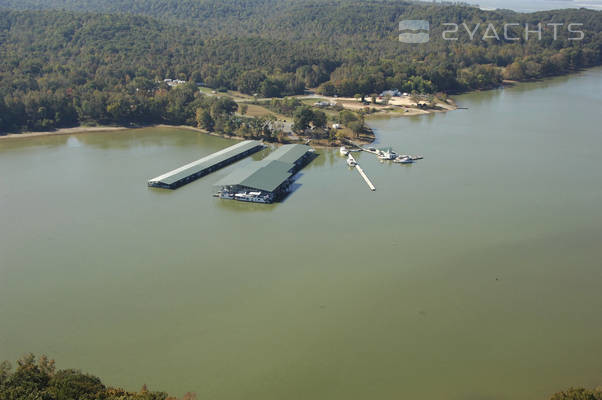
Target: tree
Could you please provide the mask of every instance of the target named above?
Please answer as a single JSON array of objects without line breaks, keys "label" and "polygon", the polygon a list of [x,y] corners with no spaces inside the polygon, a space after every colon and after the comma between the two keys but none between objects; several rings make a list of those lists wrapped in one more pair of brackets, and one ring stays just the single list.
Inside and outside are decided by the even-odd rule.
[{"label": "tree", "polygon": [[4,361],[0,363],[0,388],[4,384],[10,375],[11,373],[12,368],[11,364],[7,361]]},{"label": "tree", "polygon": [[246,115],[248,110],[248,105],[246,104],[243,104],[239,105],[240,112],[242,115]]},{"label": "tree", "polygon": [[215,100],[211,106],[211,116],[215,119],[222,115],[226,115],[227,116],[231,115],[238,109],[238,105],[235,101],[228,97],[220,97]]},{"label": "tree", "polygon": [[323,111],[317,110],[313,111],[312,110],[313,115],[311,119],[311,121],[314,126],[315,127],[319,128],[323,128],[326,126],[327,122],[327,117],[326,115]]},{"label": "tree", "polygon": [[359,121],[353,121],[349,123],[348,126],[352,131],[355,135],[357,138],[362,133],[364,128],[362,123]]},{"label": "tree", "polygon": [[[456,5],[441,7],[412,2],[340,0],[340,8],[319,3],[300,13],[293,1],[283,2],[271,13],[265,13],[265,1],[236,2],[139,0],[135,11],[146,15],[131,16],[131,1],[89,0],[44,0],[52,11],[0,11],[0,133],[68,127],[80,123],[111,124],[146,123],[195,124],[197,107],[211,111],[211,104],[199,94],[197,81],[220,92],[237,89],[250,94],[259,93],[267,97],[280,97],[301,93],[305,87],[318,87],[318,93],[365,99],[366,95],[393,88],[409,92],[428,93],[489,88],[499,85],[502,70],[505,78],[519,80],[538,78],[602,64],[602,37],[600,33],[600,13],[592,10],[561,10],[512,16],[519,25],[577,20],[586,21],[583,40],[572,42],[566,29],[558,29],[558,39],[554,40],[552,28],[544,30],[542,40],[501,42],[463,40],[462,34],[457,42],[445,42],[434,34],[427,45],[404,47],[403,57],[398,52],[399,48],[383,38],[390,34],[384,21],[419,17],[439,24],[444,19],[448,22],[479,21],[482,27],[507,17],[506,11],[488,11]],[[166,84],[164,78],[188,80],[187,84]],[[288,17],[296,14],[296,25],[303,29],[292,29]],[[510,36],[521,37],[519,26]],[[20,4],[19,0],[4,0],[8,4]],[[343,27],[340,21],[355,21]],[[241,33],[240,22],[244,22],[245,32]],[[42,0],[27,0],[30,5]]]},{"label": "tree", "polygon": [[308,128],[314,117],[314,114],[310,107],[306,106],[301,106],[303,107],[298,107],[295,111],[293,118],[294,118],[293,123],[293,129],[297,132],[303,132]]},{"label": "tree", "polygon": [[569,390],[557,393],[552,396],[550,400],[602,400],[602,389],[589,390],[582,388],[571,388]]},{"label": "tree", "polygon": [[334,84],[330,82],[326,82],[321,85],[320,86],[317,91],[321,94],[327,96],[333,96],[337,94],[335,85]]},{"label": "tree", "polygon": [[3,362],[0,366],[0,399],[5,400],[37,399],[58,400],[94,400],[98,399],[109,400],[166,400],[168,394],[161,392],[142,391],[139,393],[127,392],[121,389],[107,388],[97,377],[72,369],[61,370],[55,371],[54,362],[42,355],[37,361],[35,356],[30,354],[17,361],[17,367],[13,372],[10,368],[10,364]]},{"label": "tree", "polygon": [[281,97],[284,90],[284,85],[282,81],[274,79],[266,79],[260,84],[259,90],[262,96],[267,98],[272,97]]},{"label": "tree", "polygon": [[110,97],[106,110],[111,119],[116,122],[121,123],[126,123],[130,120],[132,113],[132,109],[133,105],[131,100],[128,96],[121,94]]},{"label": "tree", "polygon": [[251,94],[255,93],[260,90],[260,86],[266,79],[265,74],[259,71],[249,71],[242,73],[238,81],[238,90],[244,93]]},{"label": "tree", "polygon": [[198,108],[196,112],[196,119],[197,125],[198,127],[206,130],[212,132],[215,124],[215,123],[211,115],[207,110],[202,108]]},{"label": "tree", "polygon": [[344,125],[348,125],[350,122],[358,120],[358,116],[353,112],[348,110],[344,110],[339,113],[339,122]]},{"label": "tree", "polygon": [[102,383],[99,378],[90,375],[84,374],[79,371],[71,369],[67,370],[62,370],[53,375],[49,382],[50,389],[49,392],[57,399],[76,399],[95,398],[107,388]]},{"label": "tree", "polygon": [[522,64],[518,62],[514,62],[505,69],[504,75],[506,79],[513,80],[521,80],[525,79],[525,73],[524,68]]}]

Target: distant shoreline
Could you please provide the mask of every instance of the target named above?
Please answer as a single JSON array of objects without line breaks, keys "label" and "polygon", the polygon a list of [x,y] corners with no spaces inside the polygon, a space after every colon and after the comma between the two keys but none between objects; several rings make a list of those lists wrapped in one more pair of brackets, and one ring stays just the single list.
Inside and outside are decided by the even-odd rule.
[{"label": "distant shoreline", "polygon": [[[193,126],[180,125],[154,124],[156,125],[138,126],[100,126],[90,127],[84,126],[68,128],[63,128],[52,131],[13,133],[0,136],[0,140],[21,139],[25,139],[41,137],[67,135],[91,133],[110,133],[128,130],[129,131],[138,129],[155,128],[182,129],[196,132],[232,140],[245,140],[249,138],[238,136],[233,136],[214,132],[210,132]],[[320,140],[311,140],[313,147],[318,147],[322,148],[329,147],[337,147],[340,145],[326,145]],[[297,141],[293,140],[285,142],[273,142],[282,144],[293,143],[305,143],[308,139],[302,139]],[[372,141],[359,139],[358,141],[364,144],[368,144],[375,140],[373,136]]]},{"label": "distant shoreline", "polygon": [[[147,125],[115,126],[111,125],[89,126],[79,126],[68,128],[62,128],[50,131],[14,133],[9,133],[5,135],[0,135],[0,140],[33,138],[37,137],[67,135],[89,133],[107,133],[148,128],[160,128],[183,129],[194,131],[218,137],[235,140],[245,140],[245,137],[227,135],[220,133],[207,131],[193,126],[185,125],[151,124]],[[402,112],[404,106],[409,106],[406,104],[407,99],[396,105],[395,98],[391,104],[400,108],[393,110],[386,106],[378,104],[381,108],[388,108],[385,110],[380,110],[375,113],[366,115],[367,120],[386,118],[408,117],[438,113],[444,113],[461,109],[450,96],[449,100],[444,103],[438,103],[439,109],[427,109],[407,108]],[[349,102],[348,103],[355,105],[346,109],[360,109],[364,107],[370,108],[371,104],[367,105],[357,104],[357,99],[345,98],[338,98],[319,95],[316,97]],[[521,82],[512,80],[504,80],[501,87],[512,87],[520,84],[534,81],[545,80],[560,76],[569,76],[575,74],[562,74],[535,80]],[[320,147],[336,147],[339,145],[326,145],[320,140],[311,140],[311,142],[321,142],[313,145]],[[494,89],[494,88],[469,91],[462,94]],[[366,145],[372,142],[365,140],[359,140]],[[298,141],[291,141],[291,143],[296,143],[305,142],[306,139]],[[372,137],[373,142],[376,137]]]},{"label": "distant shoreline", "polygon": [[58,129],[51,131],[32,132],[14,133],[10,133],[6,135],[1,135],[0,140],[8,139],[23,138],[28,138],[44,136],[66,135],[83,133],[111,132],[132,129],[128,127],[104,126],[89,127],[85,126],[77,126],[79,127],[65,128]]},{"label": "distant shoreline", "polygon": [[[51,131],[12,133],[5,135],[0,135],[0,140],[7,139],[29,138],[36,137],[53,136],[77,134],[88,133],[107,133],[138,129],[151,128],[170,128],[185,129],[210,134],[214,134],[193,126],[181,125],[174,125],[156,124],[154,125],[130,126],[122,126],[104,125],[89,127],[91,126],[80,126],[68,128],[62,128]],[[230,138],[230,136],[216,134],[214,135]]]}]

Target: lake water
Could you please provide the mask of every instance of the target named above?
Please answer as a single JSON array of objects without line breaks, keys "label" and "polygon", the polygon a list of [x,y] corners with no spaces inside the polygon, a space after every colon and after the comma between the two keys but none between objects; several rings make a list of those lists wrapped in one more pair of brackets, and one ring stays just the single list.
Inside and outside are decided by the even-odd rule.
[{"label": "lake water", "polygon": [[227,140],[187,131],[156,129],[0,141],[0,359],[15,359],[26,352],[47,353],[63,368],[76,367],[100,376],[108,384],[136,390],[144,384],[178,395],[192,390],[201,399],[446,399],[459,400],[546,399],[551,393],[572,386],[594,387],[602,383],[602,68],[567,77],[457,97],[458,104],[470,109],[420,117],[371,121],[380,145],[390,145],[400,152],[425,155],[425,159],[412,166],[381,164],[369,153],[356,157],[378,189],[371,193],[356,171],[349,170],[337,151],[320,149],[321,156],[303,170],[294,194],[275,206],[215,200],[213,184],[235,167],[226,168],[175,191],[146,188],[146,179],[232,144]]}]

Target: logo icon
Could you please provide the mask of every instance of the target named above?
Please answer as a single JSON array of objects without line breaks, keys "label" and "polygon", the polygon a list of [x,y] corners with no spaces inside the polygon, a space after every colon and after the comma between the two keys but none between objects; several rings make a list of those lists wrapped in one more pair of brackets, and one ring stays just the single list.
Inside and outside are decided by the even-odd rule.
[{"label": "logo icon", "polygon": [[424,20],[403,20],[399,22],[399,30],[403,32],[399,36],[400,42],[407,43],[427,43],[430,39],[429,31],[430,29],[430,25],[428,21]]}]

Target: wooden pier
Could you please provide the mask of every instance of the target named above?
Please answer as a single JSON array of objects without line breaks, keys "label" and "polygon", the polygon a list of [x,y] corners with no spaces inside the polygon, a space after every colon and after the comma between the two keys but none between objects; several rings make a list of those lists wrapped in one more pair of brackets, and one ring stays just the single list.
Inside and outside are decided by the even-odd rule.
[{"label": "wooden pier", "polygon": [[371,181],[357,162],[354,157],[350,154],[347,156],[353,160],[355,164],[355,168],[359,173],[362,177],[369,187],[371,191],[375,191],[376,189],[372,182]]},{"label": "wooden pier", "polygon": [[356,165],[356,168],[369,187],[372,191],[375,191],[376,189],[375,187],[359,165]]}]

